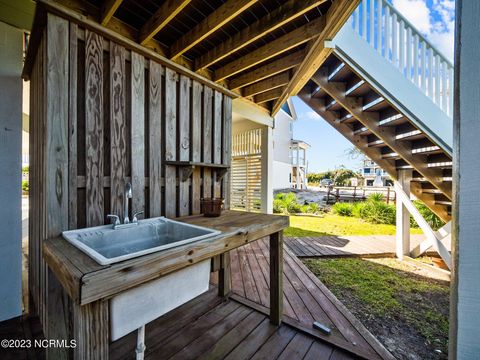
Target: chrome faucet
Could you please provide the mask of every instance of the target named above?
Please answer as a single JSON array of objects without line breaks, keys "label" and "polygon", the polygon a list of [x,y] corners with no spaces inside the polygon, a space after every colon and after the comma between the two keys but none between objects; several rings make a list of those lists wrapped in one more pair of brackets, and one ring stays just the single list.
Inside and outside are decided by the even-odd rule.
[{"label": "chrome faucet", "polygon": [[125,185],[124,198],[124,224],[126,224],[130,223],[129,215],[129,199],[133,198],[132,197],[132,188],[130,183],[128,181]]},{"label": "chrome faucet", "polygon": [[119,215],[108,214],[107,217],[113,219],[113,228],[115,229],[128,227],[138,225],[138,215],[143,214],[143,211],[134,212],[132,221],[131,222],[128,215],[129,213],[129,201],[132,197],[132,186],[128,181],[125,185],[124,198],[124,221],[122,225]]}]

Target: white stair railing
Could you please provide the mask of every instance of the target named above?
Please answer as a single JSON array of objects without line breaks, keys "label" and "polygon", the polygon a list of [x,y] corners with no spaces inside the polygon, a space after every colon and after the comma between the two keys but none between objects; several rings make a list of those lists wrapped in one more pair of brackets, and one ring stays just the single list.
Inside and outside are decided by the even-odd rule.
[{"label": "white stair railing", "polygon": [[413,25],[390,4],[385,0],[362,0],[350,19],[350,24],[355,32],[374,48],[380,55],[391,63],[408,79],[412,82],[448,115],[452,118],[453,110],[453,64],[434,47]]}]

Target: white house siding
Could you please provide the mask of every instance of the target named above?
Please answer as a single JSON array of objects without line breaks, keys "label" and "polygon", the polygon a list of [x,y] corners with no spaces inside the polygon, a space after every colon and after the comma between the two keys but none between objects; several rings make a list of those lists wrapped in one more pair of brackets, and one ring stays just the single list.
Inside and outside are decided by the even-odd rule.
[{"label": "white house siding", "polygon": [[273,190],[289,188],[290,186],[290,176],[292,169],[292,164],[279,161],[273,161]]}]

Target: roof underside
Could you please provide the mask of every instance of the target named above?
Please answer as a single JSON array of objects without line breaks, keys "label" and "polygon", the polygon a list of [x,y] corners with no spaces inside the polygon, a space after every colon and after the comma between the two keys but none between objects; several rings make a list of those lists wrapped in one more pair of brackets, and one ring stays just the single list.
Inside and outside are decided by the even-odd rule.
[{"label": "roof underside", "polygon": [[348,18],[358,4],[359,0],[161,0],[86,0],[56,0],[60,4],[71,8],[151,49],[222,85],[275,114],[290,95],[296,94],[316,69],[330,50],[323,47],[324,41],[332,38]]}]

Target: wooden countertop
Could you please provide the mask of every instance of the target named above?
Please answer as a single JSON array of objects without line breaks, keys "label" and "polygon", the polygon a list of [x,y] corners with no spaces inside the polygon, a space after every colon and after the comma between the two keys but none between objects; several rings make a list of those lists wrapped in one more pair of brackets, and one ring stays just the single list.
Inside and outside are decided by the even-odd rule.
[{"label": "wooden countertop", "polygon": [[175,219],[185,222],[223,231],[221,236],[196,242],[146,255],[110,265],[100,265],[88,256],[66,241],[61,236],[43,241],[43,256],[48,265],[71,298],[81,306],[97,300],[111,297],[130,288],[160,277],[206,259],[210,258],[282,230],[289,226],[289,217],[227,210],[223,212],[221,216],[216,218],[207,218],[202,215],[191,216]]}]

